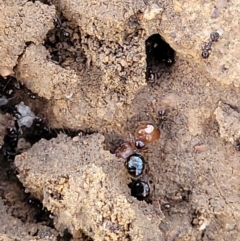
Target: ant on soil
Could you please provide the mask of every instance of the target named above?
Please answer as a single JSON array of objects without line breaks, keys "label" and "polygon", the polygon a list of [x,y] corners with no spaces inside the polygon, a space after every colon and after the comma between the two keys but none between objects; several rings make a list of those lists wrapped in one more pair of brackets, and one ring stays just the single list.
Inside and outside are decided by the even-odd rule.
[{"label": "ant on soil", "polygon": [[204,58],[208,58],[210,54],[209,51],[211,51],[212,46],[213,42],[217,42],[220,36],[218,32],[212,32],[210,35],[210,41],[202,47],[202,57]]},{"label": "ant on soil", "polygon": [[65,29],[62,25],[62,24],[61,20],[57,17],[55,17],[54,20],[54,24],[57,30],[59,30],[59,36],[58,36],[61,41],[63,41],[63,42],[68,40],[70,36],[70,33],[67,31]]},{"label": "ant on soil", "polygon": [[159,110],[158,113],[158,118],[160,129],[163,129],[163,123],[167,121],[167,115],[168,111],[165,109],[163,108]]},{"label": "ant on soil", "polygon": [[144,123],[139,126],[135,132],[134,137],[131,142],[125,142],[121,144],[115,152],[117,157],[125,160],[125,166],[131,178],[131,182],[127,186],[131,189],[131,195],[135,197],[141,201],[143,200],[150,204],[151,200],[149,199],[150,193],[150,187],[149,183],[145,180],[148,169],[147,163],[144,158],[140,153],[144,152],[147,146],[146,145],[154,142],[159,139],[160,135],[159,129],[148,123]]},{"label": "ant on soil", "polygon": [[4,157],[8,160],[13,160],[15,156],[16,155],[18,154],[16,150],[19,136],[18,134],[18,130],[16,122],[15,123],[15,127],[9,126],[5,129],[7,129],[7,134],[4,138],[4,143],[1,149],[1,151]]}]

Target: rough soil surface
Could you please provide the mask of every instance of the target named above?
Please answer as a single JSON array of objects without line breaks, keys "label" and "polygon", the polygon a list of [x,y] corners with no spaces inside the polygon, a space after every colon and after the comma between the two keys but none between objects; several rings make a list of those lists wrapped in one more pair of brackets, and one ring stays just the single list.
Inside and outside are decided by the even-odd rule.
[{"label": "rough soil surface", "polygon": [[219,102],[219,106],[216,109],[214,113],[216,115],[216,119],[219,125],[219,129],[220,135],[224,140],[229,142],[236,145],[240,137],[239,128],[239,124],[240,124],[239,120],[240,116],[239,112],[238,112],[228,105],[221,102]]},{"label": "rough soil surface", "polygon": [[17,63],[18,58],[23,52],[25,47],[28,42],[32,42],[36,44],[42,43],[47,33],[49,28],[53,27],[52,19],[55,14],[55,7],[42,4],[38,1],[34,4],[30,2],[23,0],[14,1],[14,2],[8,0],[6,1],[1,1],[0,12],[1,10],[0,25],[1,23],[0,32],[0,40],[1,44],[0,49],[0,66],[7,66],[13,68]]},{"label": "rough soil surface", "polygon": [[[102,144],[104,140],[103,136],[99,134],[92,134],[91,136],[70,138],[65,135],[61,135],[57,138],[50,141],[42,140],[31,148],[30,152],[18,156],[15,162],[19,175],[20,180],[34,196],[43,201],[44,206],[55,215],[54,221],[55,227],[59,230],[67,228],[76,237],[81,230],[95,240],[157,240],[162,236],[158,226],[162,217],[160,209],[158,214],[153,208],[146,203],[140,203],[133,198],[129,198],[129,191],[127,185],[130,181],[123,167],[123,161],[119,160],[108,151],[104,150]],[[148,228],[151,226],[155,232]]]},{"label": "rough soil surface", "polygon": [[[239,25],[239,19],[232,16],[238,15],[239,4],[238,0],[230,2],[226,0],[207,1],[192,1],[189,3],[183,0],[175,0],[170,3],[165,2],[164,7],[165,10],[162,16],[161,23],[158,30],[163,33],[163,35],[169,44],[182,55],[192,62],[197,62],[208,73],[211,78],[216,80],[221,84],[233,86],[239,88],[238,68],[239,56],[240,37],[238,33]],[[219,42],[213,44],[212,52],[208,61],[202,61],[201,56],[201,49],[203,44],[209,41],[209,34],[214,31],[218,31],[221,36]]]},{"label": "rough soil surface", "polygon": [[[21,1],[10,2],[0,0],[1,17],[0,40],[0,66],[14,67],[17,79],[42,98],[46,98],[42,109],[37,107],[36,112],[44,114],[49,128],[63,127],[95,134],[72,137],[60,134],[56,139],[42,140],[17,157],[14,164],[1,161],[1,197],[4,202],[1,206],[6,219],[13,220],[26,240],[35,234],[25,232],[29,226],[46,225],[46,221],[37,223],[32,212],[37,212],[25,204],[29,194],[40,200],[51,213],[54,223],[51,229],[62,235],[69,230],[69,239],[117,240],[215,241],[240,240],[239,171],[239,142],[239,120],[240,106],[238,73],[240,69],[239,62],[240,39],[238,13],[239,5],[238,1],[175,1],[117,1],[110,3],[103,1]],[[136,129],[143,122],[151,122],[161,130],[161,138],[143,153],[148,162],[149,170],[145,178],[151,185],[151,203],[137,200],[131,196],[127,185],[130,181],[122,162],[112,155],[122,141],[130,140]],[[146,52],[146,40],[153,34],[160,34],[176,52],[175,64],[170,67],[160,64],[151,67],[153,77],[150,82],[145,73],[150,69],[145,59],[154,57]],[[217,30],[221,38],[213,43],[207,59],[201,57],[203,45],[210,40],[210,34]],[[15,235],[9,226],[0,226],[1,240],[13,240]],[[0,131],[3,143],[9,116],[1,112]],[[9,168],[16,171],[10,179],[4,178]],[[56,13],[61,21],[61,25],[52,22]],[[159,116],[158,110],[164,110],[166,114]],[[12,196],[19,197],[16,202],[12,202]]]},{"label": "rough soil surface", "polygon": [[56,237],[57,232],[54,230],[45,226],[38,225],[34,224],[30,225],[26,225],[17,218],[12,217],[11,212],[13,210],[9,210],[2,200],[1,199],[0,204],[1,223],[0,234],[0,240],[7,241],[11,241],[16,240],[14,241],[26,240],[28,241],[33,240],[37,240],[41,241],[48,240],[57,240]]}]

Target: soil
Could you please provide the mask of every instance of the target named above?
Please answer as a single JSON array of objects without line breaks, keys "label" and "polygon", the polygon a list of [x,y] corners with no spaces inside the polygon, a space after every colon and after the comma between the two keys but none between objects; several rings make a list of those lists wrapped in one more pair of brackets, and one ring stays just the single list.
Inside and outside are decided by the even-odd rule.
[{"label": "soil", "polygon": [[[240,106],[238,72],[238,33],[233,42],[229,33],[235,28],[236,22],[228,23],[229,14],[236,20],[238,16],[235,11],[239,3],[233,3],[235,8],[226,1],[217,1],[216,5],[205,0],[202,8],[195,0],[189,5],[180,1],[167,2],[163,1],[143,1],[137,4],[130,2],[123,4],[121,0],[109,5],[102,1],[89,3],[78,0],[69,2],[61,1],[19,1],[12,5],[6,0],[0,7],[5,10],[1,18],[0,38],[1,42],[0,67],[7,66],[14,71],[14,76],[0,77],[1,91],[1,101],[9,100],[7,104],[1,105],[0,126],[1,153],[0,158],[0,209],[1,215],[0,240],[82,240],[191,241],[240,240],[239,171],[240,142],[239,124]],[[150,123],[160,130],[160,138],[140,152],[146,160],[147,167],[141,179],[150,186],[150,196],[141,202],[131,195],[129,184],[132,180],[124,166],[124,160],[116,158],[115,152],[122,142],[134,140],[136,129],[143,123]],[[22,101],[38,116],[31,128],[18,128],[19,116],[14,107]],[[211,31],[219,31],[220,39],[213,43],[207,59],[201,58],[202,44],[209,42]],[[14,129],[13,133],[9,131],[9,125]],[[36,25],[33,16],[38,18]],[[112,11],[106,11],[107,5]],[[16,44],[11,48],[12,41]]]}]

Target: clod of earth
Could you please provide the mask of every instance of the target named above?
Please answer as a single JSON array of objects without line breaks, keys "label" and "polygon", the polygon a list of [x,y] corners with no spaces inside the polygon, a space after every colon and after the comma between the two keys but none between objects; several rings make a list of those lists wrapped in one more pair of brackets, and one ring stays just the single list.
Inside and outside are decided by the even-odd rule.
[{"label": "clod of earth", "polygon": [[[127,236],[133,240],[158,240],[162,235],[158,227],[160,215],[152,207],[145,203],[139,206],[137,199],[125,198],[130,195],[127,186],[128,178],[121,170],[123,165],[121,161],[117,161],[115,156],[104,150],[102,144],[104,140],[103,136],[99,134],[95,134],[83,137],[77,142],[62,134],[55,139],[51,139],[50,142],[43,140],[36,144],[28,151],[16,157],[15,163],[19,174],[18,176],[21,181],[35,197],[43,201],[44,206],[49,210],[54,213],[54,222],[56,227],[61,230],[65,226],[72,233],[82,230],[95,240],[107,239],[118,240],[127,240]],[[87,188],[91,184],[91,189]],[[148,228],[152,226],[152,231]]]}]

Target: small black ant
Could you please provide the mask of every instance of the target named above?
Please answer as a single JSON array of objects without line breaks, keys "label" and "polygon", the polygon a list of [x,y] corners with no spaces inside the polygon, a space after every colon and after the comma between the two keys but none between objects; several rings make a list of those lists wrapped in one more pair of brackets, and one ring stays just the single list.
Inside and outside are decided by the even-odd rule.
[{"label": "small black ant", "polygon": [[131,196],[135,197],[140,201],[146,200],[146,199],[150,194],[150,188],[148,183],[139,179],[138,180],[134,180],[130,183],[128,185],[131,190]]},{"label": "small black ant", "polygon": [[32,99],[36,99],[37,97],[37,95],[31,92],[28,92],[28,96]]},{"label": "small black ant", "polygon": [[159,110],[158,113],[158,117],[159,121],[160,129],[163,129],[163,121],[164,123],[167,119],[167,115],[166,117],[167,113],[167,110],[163,108]]},{"label": "small black ant", "polygon": [[218,32],[213,32],[210,34],[210,38],[212,42],[217,42],[220,36]]},{"label": "small black ant", "polygon": [[210,41],[206,44],[203,46],[202,51],[202,57],[204,58],[208,58],[210,54],[209,51],[211,51],[212,46],[213,42],[217,42],[220,36],[218,32],[212,32],[210,35]]},{"label": "small black ant", "polygon": [[136,179],[140,177],[143,173],[145,168],[145,162],[144,157],[138,154],[133,154],[128,157],[126,162],[125,165],[128,171],[128,172],[132,178]]},{"label": "small black ant", "polygon": [[59,18],[57,17],[55,17],[54,20],[54,24],[57,30],[59,30],[59,36],[58,36],[61,41],[65,41],[69,39],[70,35],[71,34],[67,31],[65,29],[62,25],[62,24]]},{"label": "small black ant", "polygon": [[[14,159],[15,155],[17,154],[16,151],[18,141],[19,137],[17,127],[15,127],[9,126],[5,129],[7,129],[7,134],[4,139],[4,143],[1,149],[3,155],[7,160],[11,159],[10,160]],[[17,124],[15,125],[17,126]]]},{"label": "small black ant", "polygon": [[42,209],[44,208],[42,204],[38,199],[34,198],[29,198],[27,201],[28,204],[35,207],[36,208],[40,210],[44,210]]},{"label": "small black ant", "polygon": [[151,68],[147,68],[146,75],[147,80],[149,83],[153,83],[158,79],[161,77],[161,73],[157,72],[156,74]]}]

